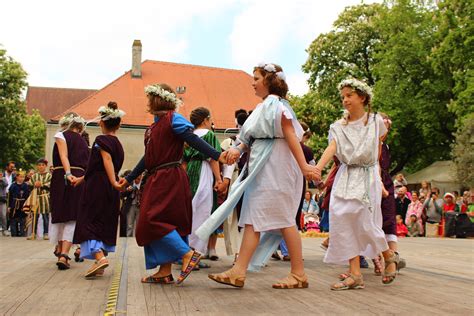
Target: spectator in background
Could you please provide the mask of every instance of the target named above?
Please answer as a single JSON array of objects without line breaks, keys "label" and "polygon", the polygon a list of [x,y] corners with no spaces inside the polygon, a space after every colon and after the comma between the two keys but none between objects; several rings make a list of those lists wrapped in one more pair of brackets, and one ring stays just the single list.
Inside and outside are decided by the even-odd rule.
[{"label": "spectator in background", "polygon": [[431,192],[431,187],[427,180],[425,180],[421,182],[421,188],[419,190],[420,196],[419,196],[421,201],[421,196],[423,193],[424,198],[426,198],[430,196]]},{"label": "spectator in background", "polygon": [[[396,175],[394,182],[394,191],[396,197],[398,193],[398,192],[402,187],[407,185],[407,182],[402,173],[400,173]],[[406,194],[406,191],[405,192]]]},{"label": "spectator in background", "polygon": [[473,222],[474,224],[474,211],[473,194],[473,190],[472,187],[470,191],[466,191],[470,195],[467,195],[467,213],[472,223]]},{"label": "spectator in background", "polygon": [[458,205],[460,207],[462,204],[462,196],[460,196],[458,191],[453,191],[454,199],[454,203]]},{"label": "spectator in background", "polygon": [[431,190],[431,194],[430,195],[425,201],[424,205],[424,209],[426,216],[426,222],[434,224],[435,223],[439,223],[441,222],[441,218],[443,206],[443,202],[439,197],[439,189],[435,187],[434,186]]},{"label": "spectator in background", "polygon": [[408,207],[411,202],[406,196],[407,190],[405,186],[401,186],[403,187],[400,187],[396,196],[395,203],[396,201],[396,214],[402,216],[400,217],[405,220],[408,208]]},{"label": "spectator in background", "polygon": [[402,217],[399,215],[396,216],[397,226],[397,236],[400,237],[406,237],[407,233],[408,235],[408,230],[403,221]]},{"label": "spectator in background", "polygon": [[3,236],[7,236],[9,235],[8,231],[7,208],[7,188],[8,184],[6,179],[3,175],[3,171],[0,174],[0,227],[2,230],[2,234]]},{"label": "spectator in background", "polygon": [[470,199],[471,195],[470,191],[467,191],[467,190],[463,192],[462,201],[461,205],[460,206],[460,212],[462,213],[466,213],[468,212],[469,204]]},{"label": "spectator in background", "polygon": [[443,211],[444,213],[451,212],[459,212],[460,208],[459,207],[455,202],[455,195],[449,192],[447,192],[444,196]]},{"label": "spectator in background", "polygon": [[16,170],[14,161],[9,161],[6,165],[5,172],[4,170],[3,177],[7,182],[7,186],[6,190],[8,191],[12,183],[14,183],[16,176],[15,170]]},{"label": "spectator in background", "polygon": [[421,226],[419,223],[415,214],[412,214],[408,219],[407,227],[408,231],[408,237],[417,237],[421,235]]},{"label": "spectator in background", "polygon": [[417,222],[419,227],[418,230],[418,235],[423,235],[424,231],[423,230],[423,210],[424,208],[418,197],[419,195],[417,191],[413,191],[412,194],[412,201],[409,205],[407,211],[407,213],[405,219],[405,223],[408,227],[410,224],[412,220],[412,216],[415,216]]},{"label": "spectator in background", "polygon": [[29,189],[28,185],[24,182],[25,178],[25,172],[21,171],[17,176],[14,183],[12,183],[9,189],[9,201],[8,203],[10,220],[11,230],[11,237],[20,237],[25,236],[25,223],[26,215],[23,211],[23,206],[25,202],[29,195]]}]

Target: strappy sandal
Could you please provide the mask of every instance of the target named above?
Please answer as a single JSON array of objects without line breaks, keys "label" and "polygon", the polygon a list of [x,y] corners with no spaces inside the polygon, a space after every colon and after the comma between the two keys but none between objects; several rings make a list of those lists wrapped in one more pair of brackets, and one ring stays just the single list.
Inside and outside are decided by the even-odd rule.
[{"label": "strappy sandal", "polygon": [[109,265],[109,263],[105,256],[103,257],[97,261],[94,262],[94,263],[88,271],[86,272],[85,277],[87,278],[96,276],[98,270],[105,270]]},{"label": "strappy sandal", "polygon": [[326,238],[320,245],[321,248],[325,251],[327,251],[329,246],[329,238]]},{"label": "strappy sandal", "polygon": [[210,274],[208,275],[209,279],[222,284],[229,285],[234,287],[241,288],[244,286],[245,282],[245,275],[238,275],[234,273],[232,269],[231,269],[224,272],[217,274]]},{"label": "strappy sandal", "polygon": [[141,281],[142,283],[159,284],[174,284],[175,282],[172,274],[169,274],[169,275],[161,277],[156,277],[152,275],[142,278]]},{"label": "strappy sandal", "polygon": [[373,259],[372,260],[372,261],[374,265],[374,274],[377,276],[381,276],[382,274],[383,267],[382,264],[381,256],[379,255],[377,258]]},{"label": "strappy sandal", "polygon": [[[393,283],[396,277],[398,270],[400,260],[399,255],[397,252],[393,252],[389,259],[385,259],[385,269],[383,274],[382,283],[387,285]],[[387,269],[391,264],[395,264],[395,271],[393,272],[388,272]]]},{"label": "strappy sandal", "polygon": [[350,271],[347,271],[349,272],[339,274],[338,278],[339,278],[340,281],[344,281],[347,278],[351,276]]},{"label": "strappy sandal", "polygon": [[[70,269],[69,259],[70,260],[72,259],[66,254],[60,254],[58,258],[58,260],[56,264],[59,270],[65,270]],[[60,260],[63,258],[66,260],[64,261]]]},{"label": "strappy sandal", "polygon": [[[176,282],[176,284],[181,284],[189,275],[192,271],[193,271],[194,267],[198,265],[202,255],[195,251],[194,250],[192,256],[184,270],[181,270],[181,272]],[[184,261],[183,259],[183,263],[184,265]]]},{"label": "strappy sandal", "polygon": [[53,253],[55,257],[59,258],[61,254],[58,249],[58,245],[56,245],[54,250]]},{"label": "strappy sandal", "polygon": [[279,281],[271,286],[275,289],[295,289],[308,288],[309,285],[308,280],[306,274],[301,277],[295,274],[291,273],[284,279]]},{"label": "strappy sandal", "polygon": [[75,261],[76,262],[82,262],[85,260],[82,258],[80,258],[80,254],[81,252],[80,248],[77,248],[74,253]]},{"label": "strappy sandal", "polygon": [[[365,287],[362,275],[358,276],[350,275],[347,278],[340,282],[334,283],[336,284],[331,285],[331,290],[338,291],[354,289],[364,289]],[[353,284],[348,282],[353,281]]]}]

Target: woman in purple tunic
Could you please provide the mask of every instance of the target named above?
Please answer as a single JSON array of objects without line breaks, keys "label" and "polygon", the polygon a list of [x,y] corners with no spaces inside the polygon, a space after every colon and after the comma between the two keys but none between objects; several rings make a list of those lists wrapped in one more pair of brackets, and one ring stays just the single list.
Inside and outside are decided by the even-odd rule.
[{"label": "woman in purple tunic", "polygon": [[78,216],[74,239],[74,243],[81,244],[81,258],[96,260],[84,277],[103,275],[104,269],[108,267],[109,263],[106,257],[106,253],[115,251],[118,222],[120,207],[120,192],[114,188],[120,189],[117,182],[117,174],[122,166],[124,158],[123,147],[115,134],[119,127],[124,112],[119,110],[115,102],[109,102],[108,106],[99,108],[100,120],[99,124],[102,131],[102,135],[97,136],[93,145],[85,176],[78,179],[74,185],[78,185],[85,180],[85,187],[81,202],[82,210]]},{"label": "woman in purple tunic", "polygon": [[89,155],[88,147],[81,135],[85,125],[85,120],[75,113],[67,113],[59,122],[61,129],[55,136],[55,144],[53,148],[53,170],[50,193],[51,217],[51,225],[49,233],[50,242],[56,245],[55,253],[58,258],[57,264],[59,270],[65,270],[70,268],[68,255],[72,244],[77,217],[80,207],[80,198],[82,194],[84,186],[82,185],[72,186],[76,179],[84,175]]}]

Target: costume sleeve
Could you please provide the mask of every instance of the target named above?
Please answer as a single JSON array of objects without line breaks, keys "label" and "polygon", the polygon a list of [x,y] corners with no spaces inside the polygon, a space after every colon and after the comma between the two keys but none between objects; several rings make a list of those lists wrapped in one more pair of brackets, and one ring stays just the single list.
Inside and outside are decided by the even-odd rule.
[{"label": "costume sleeve", "polygon": [[198,136],[192,132],[192,129],[188,128],[188,129],[184,131],[180,134],[178,134],[179,137],[189,145],[200,152],[209,157],[210,157],[214,160],[218,161],[220,156],[220,152],[219,152]]},{"label": "costume sleeve", "polygon": [[98,135],[100,136],[97,136],[94,142],[94,147],[105,151],[110,154],[112,154],[112,148],[110,145],[110,141],[107,136],[103,135]]},{"label": "costume sleeve", "polygon": [[66,143],[66,140],[64,136],[63,132],[57,132],[54,136],[54,138],[61,139],[65,141]]},{"label": "costume sleeve", "polygon": [[132,171],[129,175],[125,177],[125,178],[129,184],[132,184],[135,179],[141,174],[145,171],[145,157],[143,156]]},{"label": "costume sleeve", "polygon": [[49,173],[47,174],[46,175],[44,181],[41,188],[44,189],[50,189],[50,186],[52,177],[50,173]]},{"label": "costume sleeve", "polygon": [[381,116],[377,114],[376,117],[376,122],[379,132],[379,136],[380,138],[384,136],[388,131]]},{"label": "costume sleeve", "polygon": [[172,117],[172,124],[173,132],[178,135],[183,133],[187,130],[190,129],[194,129],[194,125],[187,120],[184,116],[180,114],[175,112]]}]

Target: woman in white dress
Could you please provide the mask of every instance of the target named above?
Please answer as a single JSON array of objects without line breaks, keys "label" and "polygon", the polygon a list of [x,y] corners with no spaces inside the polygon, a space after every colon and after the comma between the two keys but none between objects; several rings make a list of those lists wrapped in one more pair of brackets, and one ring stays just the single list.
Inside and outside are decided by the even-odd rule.
[{"label": "woman in white dress", "polygon": [[[242,182],[246,182],[241,215],[239,226],[244,227],[244,233],[238,257],[233,268],[222,273],[208,275],[213,280],[220,283],[237,287],[243,287],[248,266],[257,247],[262,232],[280,230],[288,246],[291,258],[291,272],[288,277],[274,284],[273,288],[283,289],[308,287],[308,280],[304,270],[301,241],[295,222],[296,211],[300,202],[303,174],[310,179],[316,177],[316,168],[306,163],[300,144],[303,131],[294,113],[285,98],[288,90],[283,71],[280,66],[273,64],[261,64],[254,68],[254,81],[253,85],[257,96],[261,97],[264,101],[258,105],[243,126],[239,135],[240,144],[228,150],[227,155],[228,163],[233,163],[239,158],[243,151],[249,151],[248,177]],[[231,196],[235,195],[233,191],[240,191],[232,187]]]},{"label": "woman in white dress", "polygon": [[[329,145],[317,165],[318,171],[322,170],[335,154],[341,165],[336,175],[331,195],[330,212],[331,241],[324,259],[325,263],[345,264],[350,263],[350,274],[343,280],[330,286],[332,290],[360,289],[365,287],[360,270],[359,256],[366,256],[373,259],[382,253],[385,260],[385,269],[382,283],[387,284],[392,283],[395,278],[399,260],[398,254],[389,249],[382,227],[381,200],[383,190],[386,195],[380,176],[379,159],[379,150],[382,138],[387,131],[381,116],[370,112],[370,104],[372,97],[372,91],[368,85],[356,79],[349,79],[341,82],[338,87],[346,110],[344,118],[332,124],[329,133]],[[365,113],[365,106],[369,108]]]}]

